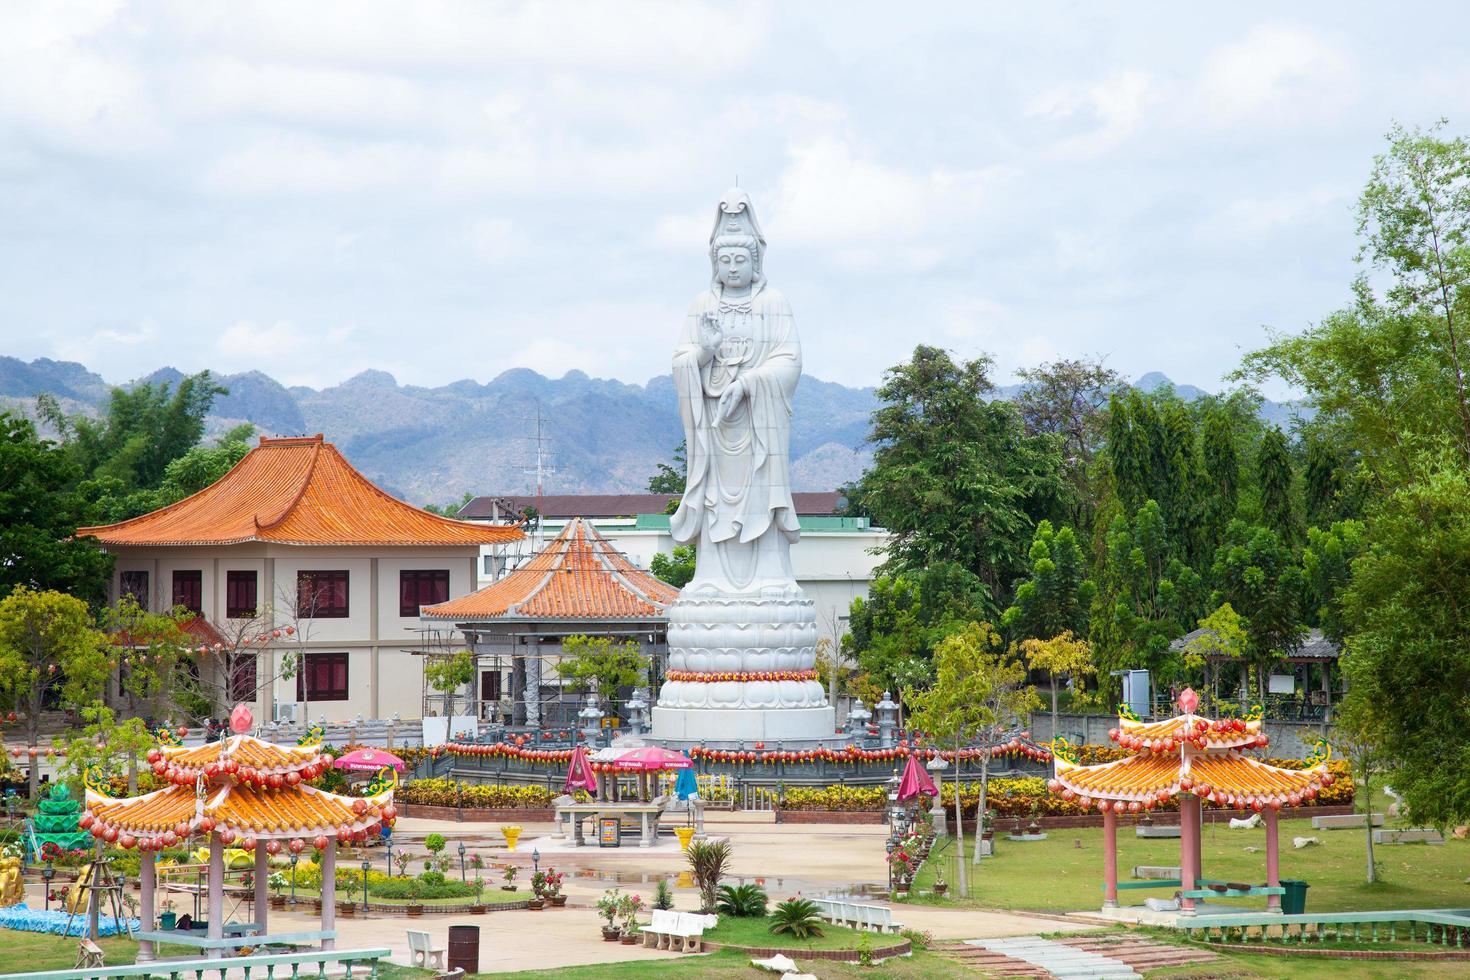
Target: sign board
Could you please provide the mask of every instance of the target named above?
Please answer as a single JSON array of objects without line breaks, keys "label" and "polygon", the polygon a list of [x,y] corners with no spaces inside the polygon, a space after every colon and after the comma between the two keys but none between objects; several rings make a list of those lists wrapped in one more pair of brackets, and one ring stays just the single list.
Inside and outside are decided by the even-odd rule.
[{"label": "sign board", "polygon": [[1151,714],[1150,691],[1150,675],[1148,670],[1127,670],[1122,673],[1123,702],[1140,717],[1147,717]]},{"label": "sign board", "polygon": [[1268,676],[1268,693],[1275,694],[1290,694],[1295,693],[1296,685],[1295,675],[1285,675],[1273,674]]},{"label": "sign board", "polygon": [[599,819],[599,847],[620,847],[620,838],[621,820],[616,817],[604,817]]}]

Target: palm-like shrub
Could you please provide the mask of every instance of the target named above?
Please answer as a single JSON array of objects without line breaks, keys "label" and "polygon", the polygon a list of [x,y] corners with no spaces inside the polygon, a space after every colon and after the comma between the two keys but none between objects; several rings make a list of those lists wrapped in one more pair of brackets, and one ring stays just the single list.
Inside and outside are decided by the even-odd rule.
[{"label": "palm-like shrub", "polygon": [[769,930],[772,934],[786,934],[795,939],[803,939],[823,936],[822,923],[817,906],[811,901],[804,899],[791,899],[777,904],[770,917],[772,921]]},{"label": "palm-like shrub", "polygon": [[719,886],[732,852],[729,841],[697,841],[691,843],[686,852],[692,875],[701,897],[701,912],[710,913],[716,910]]},{"label": "palm-like shrub", "polygon": [[737,917],[764,917],[767,910],[768,896],[760,886],[755,884],[743,884],[736,886],[723,886],[719,888],[716,908],[719,913]]}]

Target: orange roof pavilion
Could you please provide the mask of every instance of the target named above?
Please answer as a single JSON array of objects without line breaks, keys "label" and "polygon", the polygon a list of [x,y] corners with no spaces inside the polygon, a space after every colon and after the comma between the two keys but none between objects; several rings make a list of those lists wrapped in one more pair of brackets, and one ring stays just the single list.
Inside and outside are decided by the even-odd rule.
[{"label": "orange roof pavilion", "polygon": [[570,521],[556,539],[524,565],[494,584],[461,598],[421,609],[422,619],[465,623],[492,620],[566,620],[601,621],[662,619],[668,606],[678,595],[677,589],[648,572],[637,568],[615,549],[583,518]]},{"label": "orange roof pavilion", "polygon": [[261,438],[259,444],[218,481],[177,503],[120,523],[79,529],[76,535],[93,537],[106,546],[196,546],[266,542],[285,545],[418,546],[498,544],[523,538],[518,528],[457,521],[431,514],[388,495],[351,466],[334,445],[320,435],[300,438]]}]

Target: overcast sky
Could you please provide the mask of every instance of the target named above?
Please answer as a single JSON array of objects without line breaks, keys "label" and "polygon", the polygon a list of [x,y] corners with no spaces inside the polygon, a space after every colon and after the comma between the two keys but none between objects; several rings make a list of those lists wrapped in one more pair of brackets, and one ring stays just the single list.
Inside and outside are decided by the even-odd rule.
[{"label": "overcast sky", "polygon": [[0,354],[78,360],[118,382],[160,366],[265,371],[288,383],[328,386],[371,366],[424,386],[491,377],[513,366],[641,381],[664,371],[684,307],[708,279],[706,241],[716,200],[735,177],[751,192],[770,244],[766,273],[793,303],[811,375],[869,385],[920,341],[997,357],[999,375],[1061,355],[1101,355],[1128,376],[1152,369],[1211,388],[1271,327],[1296,331],[1342,303],[1355,268],[1353,202],[1393,120],[1470,130],[1470,7],[1453,3],[1234,5],[1155,4],[637,3],[554,4],[293,2],[51,3],[0,5]]}]

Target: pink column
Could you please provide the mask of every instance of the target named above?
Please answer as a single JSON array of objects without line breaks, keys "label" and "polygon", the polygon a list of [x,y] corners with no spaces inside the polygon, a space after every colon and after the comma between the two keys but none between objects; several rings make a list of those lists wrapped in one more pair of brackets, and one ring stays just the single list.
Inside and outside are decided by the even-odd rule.
[{"label": "pink column", "polygon": [[223,847],[217,833],[211,833],[209,849],[208,890],[208,918],[207,939],[223,939],[224,911],[223,894],[224,872]]},{"label": "pink column", "polygon": [[[1181,847],[1181,890],[1190,891],[1196,889],[1196,881],[1199,874],[1198,840],[1200,829],[1198,816],[1200,807],[1199,799],[1191,793],[1180,793]],[[1195,899],[1186,897],[1181,900],[1181,910],[1186,914],[1194,914]]]},{"label": "pink column", "polygon": [[[1279,887],[1279,855],[1278,814],[1275,809],[1268,807],[1262,811],[1266,832],[1266,865],[1267,879],[1266,883],[1268,887]],[[1268,911],[1279,911],[1281,906],[1281,895],[1270,895],[1267,900]]]},{"label": "pink column", "polygon": [[264,846],[258,845],[255,852],[254,871],[254,893],[255,921],[259,925],[261,934],[267,933],[269,904],[268,891],[268,880],[270,875],[269,858]]},{"label": "pink column", "polygon": [[[321,926],[324,931],[335,930],[336,906],[335,892],[336,870],[336,852],[337,844],[335,838],[329,836],[328,846],[322,855],[322,882],[321,886],[322,914]],[[323,939],[322,948],[328,950],[335,948],[335,941],[331,939]]]},{"label": "pink column", "polygon": [[[140,930],[144,932],[152,931],[155,927],[155,898],[156,876],[155,856],[152,851],[141,852],[140,873]],[[154,958],[154,944],[150,941],[144,940],[139,943],[137,962],[151,962]]]},{"label": "pink column", "polygon": [[1104,869],[1105,879],[1104,908],[1118,908],[1117,884],[1118,880],[1117,861],[1117,815],[1111,807],[1103,813],[1104,845]]}]

